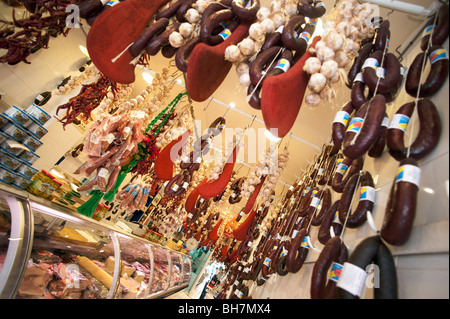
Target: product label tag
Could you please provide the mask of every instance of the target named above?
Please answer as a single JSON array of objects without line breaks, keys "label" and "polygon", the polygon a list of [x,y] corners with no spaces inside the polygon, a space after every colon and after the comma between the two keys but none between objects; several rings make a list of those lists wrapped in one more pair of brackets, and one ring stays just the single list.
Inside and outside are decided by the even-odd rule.
[{"label": "product label tag", "polygon": [[347,128],[346,132],[351,132],[358,133],[360,130],[363,124],[364,120],[363,118],[355,117],[354,119],[353,117],[349,124]]},{"label": "product label tag", "polygon": [[361,296],[365,283],[367,275],[366,271],[350,263],[345,262],[341,271],[341,274],[337,283],[337,287],[341,288],[356,296]]},{"label": "product label tag", "polygon": [[423,36],[431,35],[436,27],[436,25],[431,25],[427,27],[426,27],[424,31]]},{"label": "product label tag", "polygon": [[299,37],[299,38],[303,39],[307,42],[309,42],[311,38],[311,37],[310,33],[306,32],[302,32]]},{"label": "product label tag", "polygon": [[389,125],[389,119],[388,117],[384,117],[383,121],[382,122],[381,126],[388,127]]},{"label": "product label tag", "polygon": [[332,280],[336,282],[338,282],[340,276],[342,271],[343,265],[339,264],[340,263],[333,262],[330,273],[329,277],[331,281]]},{"label": "product label tag", "polygon": [[377,77],[384,79],[386,74],[385,69],[381,67],[380,67],[376,69],[376,73]]},{"label": "product label tag", "polygon": [[389,129],[398,129],[403,131],[404,132],[405,132],[409,123],[410,119],[408,116],[401,114],[395,114],[392,118],[392,119],[389,125]]},{"label": "product label tag", "polygon": [[362,69],[364,69],[368,67],[374,69],[375,71],[378,67],[378,60],[377,60],[373,58],[367,58],[364,63],[362,67]]},{"label": "product label tag", "polygon": [[431,64],[433,64],[438,61],[443,60],[448,60],[448,55],[446,50],[444,49],[440,49],[433,51],[429,56],[429,57]]},{"label": "product label tag", "polygon": [[347,126],[350,117],[349,113],[348,113],[344,111],[338,111],[335,116],[333,123],[341,123],[345,126]]},{"label": "product label tag", "polygon": [[345,174],[348,168],[348,166],[346,164],[342,163],[340,163],[337,169],[336,173],[342,174],[343,175]]},{"label": "product label tag", "polygon": [[402,166],[398,169],[395,181],[396,183],[401,182],[407,182],[412,183],[419,187],[420,184],[421,170],[419,167],[412,165],[408,165],[408,164]]},{"label": "product label tag", "polygon": [[270,267],[271,261],[271,259],[267,257],[266,258],[263,264],[268,267]]},{"label": "product label tag", "polygon": [[359,200],[361,201],[365,200],[369,201],[374,202],[375,198],[375,190],[373,187],[367,186],[363,186],[365,187],[362,187],[360,192],[360,196]]},{"label": "product label tag", "polygon": [[233,33],[228,29],[224,29],[223,31],[219,33],[219,36],[222,37],[223,40],[225,40]]},{"label": "product label tag", "polygon": [[308,243],[308,236],[305,236],[303,239],[302,244],[301,242],[301,247],[308,249],[310,248],[309,244]]},{"label": "product label tag", "polygon": [[318,172],[318,176],[320,176],[324,175],[325,171],[325,169],[324,168],[320,168]]},{"label": "product label tag", "polygon": [[355,76],[353,83],[354,82],[360,82],[365,83],[363,79],[363,76],[361,72],[359,73]]},{"label": "product label tag", "polygon": [[321,201],[319,198],[315,197],[313,197],[311,201],[311,202],[310,206],[316,208],[320,205]]},{"label": "product label tag", "polygon": [[273,68],[278,68],[286,72],[289,70],[290,66],[290,62],[286,59],[280,59],[277,63],[275,67]]}]

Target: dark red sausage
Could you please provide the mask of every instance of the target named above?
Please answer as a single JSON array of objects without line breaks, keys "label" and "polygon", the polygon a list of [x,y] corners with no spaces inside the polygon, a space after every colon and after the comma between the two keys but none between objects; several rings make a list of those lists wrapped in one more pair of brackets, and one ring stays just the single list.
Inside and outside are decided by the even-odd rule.
[{"label": "dark red sausage", "polygon": [[[429,154],[438,145],[442,130],[442,126],[439,113],[433,102],[427,99],[420,99],[417,103],[418,118],[420,126],[418,133],[413,142],[409,147],[410,151],[409,156],[416,160],[420,160]],[[415,107],[415,102],[410,102],[401,106],[394,116],[388,131],[387,144],[390,155],[399,161],[407,157],[409,148],[405,146],[404,138],[404,134]]]},{"label": "dark red sausage", "polygon": [[392,185],[387,204],[383,223],[380,234],[383,239],[388,243],[392,245],[404,245],[409,239],[414,221],[416,209],[417,196],[419,188],[421,169],[417,166],[417,161],[411,158],[406,158],[400,162],[399,169]]},{"label": "dark red sausage", "polygon": [[166,18],[162,18],[157,21],[153,23],[145,29],[138,39],[134,41],[134,43],[130,46],[129,51],[133,57],[137,57],[146,47],[149,41],[150,41],[156,36],[163,32],[169,24],[169,20]]},{"label": "dark red sausage", "polygon": [[345,135],[346,130],[350,117],[354,109],[351,101],[345,104],[336,114],[332,126],[332,139],[333,143],[336,147],[340,148]]},{"label": "dark red sausage", "polygon": [[442,5],[439,9],[437,13],[438,14],[437,21],[437,25],[434,25],[435,17],[430,17],[427,23],[425,31],[423,36],[421,40],[421,47],[422,51],[426,51],[428,47],[428,43],[430,39],[430,35],[432,36],[431,41],[432,45],[442,45],[448,37],[449,33],[449,5]]},{"label": "dark red sausage", "polygon": [[331,237],[330,229],[332,226],[335,236],[340,236],[343,226],[339,219],[337,212],[339,206],[340,200],[336,200],[331,206],[327,212],[320,226],[318,233],[318,239],[321,244],[325,245]]},{"label": "dark red sausage", "polygon": [[[385,53],[383,65],[381,65],[383,57],[383,50],[378,50],[371,54],[369,58],[365,61],[365,66],[362,71],[365,84],[369,87],[372,92],[381,93],[387,93],[398,87],[402,80],[402,77],[400,68],[400,64],[396,55],[389,53]],[[378,66],[374,67],[372,64],[367,64],[367,61],[372,61]],[[384,70],[384,74],[378,74],[383,68]]]},{"label": "dark red sausage", "polygon": [[[448,76],[449,69],[448,52],[443,48],[438,46],[434,46],[426,53],[424,52],[418,54],[411,64],[407,74],[405,85],[405,89],[407,93],[415,98],[417,95],[422,98],[428,97],[432,96],[438,92],[444,84]],[[421,74],[423,65],[426,61],[425,54],[427,54],[431,65],[430,70],[427,76],[423,75],[422,84],[420,83]],[[418,95],[419,85],[420,84],[420,93]]]},{"label": "dark red sausage", "polygon": [[369,56],[372,51],[373,47],[373,43],[371,41],[370,43],[366,43],[358,52],[358,56],[354,59],[353,63],[348,73],[347,80],[348,78],[348,85],[351,89],[353,82],[357,74],[360,73],[364,62]]},{"label": "dark red sausage", "polygon": [[[355,159],[360,157],[366,153],[372,147],[378,136],[386,111],[385,99],[384,96],[378,94],[358,110],[350,122],[345,135],[343,142],[342,141],[343,154],[348,157]],[[361,124],[359,128],[357,126]]]},{"label": "dark red sausage", "polygon": [[[245,21],[252,21],[256,19],[256,15],[258,11],[260,8],[260,0],[248,0],[244,1],[236,0],[231,2],[231,8],[233,12],[240,20]],[[251,3],[252,4],[248,7],[245,6],[245,2],[249,2],[250,1]]]},{"label": "dark red sausage", "polygon": [[364,159],[363,157],[353,160],[347,157],[339,164],[334,175],[332,182],[332,189],[338,193],[342,193],[347,182],[351,176],[358,173],[362,168],[364,163]]},{"label": "dark red sausage", "polygon": [[[366,215],[368,211],[373,212],[375,196],[375,192],[373,180],[370,173],[365,171],[360,174],[362,175],[357,174],[353,175],[348,181],[341,197],[338,209],[340,222],[344,224],[347,219],[346,227],[351,228],[357,228],[364,224],[367,219]],[[352,211],[351,203],[358,188],[357,182],[359,177],[360,181],[360,194],[358,204],[355,210]]]}]

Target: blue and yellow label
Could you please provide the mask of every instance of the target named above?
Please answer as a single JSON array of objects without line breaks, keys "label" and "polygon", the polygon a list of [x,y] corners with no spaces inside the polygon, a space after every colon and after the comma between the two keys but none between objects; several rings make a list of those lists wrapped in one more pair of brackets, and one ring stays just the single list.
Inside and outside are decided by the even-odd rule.
[{"label": "blue and yellow label", "polygon": [[274,68],[278,68],[283,70],[284,72],[288,72],[287,71],[290,67],[290,62],[286,59],[280,59],[277,63]]},{"label": "blue and yellow label", "polygon": [[367,200],[373,202],[374,202],[375,193],[375,189],[373,187],[367,186],[363,186],[365,187],[361,187],[360,196],[360,201]]},{"label": "blue and yellow label", "polygon": [[346,172],[348,168],[348,166],[342,163],[341,163],[337,169],[337,173],[344,175]]},{"label": "blue and yellow label", "polygon": [[395,114],[393,117],[389,126],[389,129],[398,129],[403,131],[404,132],[405,132],[409,123],[410,119],[408,116],[401,114]]},{"label": "blue and yellow label", "polygon": [[223,39],[224,40],[225,40],[230,36],[232,32],[228,29],[224,29],[223,31],[219,33],[219,37],[220,35]]},{"label": "blue and yellow label", "polygon": [[448,60],[448,55],[446,50],[444,49],[438,49],[431,53],[429,57],[430,59],[431,64],[433,64],[438,61],[443,60]]},{"label": "blue and yellow label", "polygon": [[364,120],[363,118],[355,117],[354,119],[353,117],[349,124],[346,131],[348,132],[352,132],[357,133],[362,127]]},{"label": "blue and yellow label", "polygon": [[330,279],[336,282],[338,281],[342,271],[343,266],[341,264],[334,262],[331,269],[330,274]]},{"label": "blue and yellow label", "polygon": [[308,187],[303,191],[302,196],[303,196],[309,192],[310,188],[311,187]]},{"label": "blue and yellow label", "polygon": [[313,19],[310,19],[308,23],[313,26],[316,26],[318,22],[319,19],[317,18]]},{"label": "blue and yellow label", "polygon": [[303,39],[307,42],[309,42],[311,38],[311,37],[310,33],[306,32],[302,32],[299,37],[299,38]]},{"label": "blue and yellow label", "polygon": [[303,239],[302,244],[301,242],[301,247],[308,249],[310,248],[310,246],[308,242],[308,238],[306,235]]},{"label": "blue and yellow label", "polygon": [[436,28],[436,25],[431,25],[425,28],[423,36],[427,36],[432,34],[433,33],[435,28]]}]

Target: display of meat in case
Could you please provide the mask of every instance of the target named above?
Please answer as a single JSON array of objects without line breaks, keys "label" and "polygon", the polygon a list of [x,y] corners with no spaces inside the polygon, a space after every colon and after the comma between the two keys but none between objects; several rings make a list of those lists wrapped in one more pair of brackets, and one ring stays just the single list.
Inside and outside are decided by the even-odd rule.
[{"label": "display of meat in case", "polygon": [[169,295],[187,287],[191,276],[191,260],[189,256],[149,242],[143,239],[102,224],[90,218],[67,211],[62,207],[41,201],[37,198],[10,193],[6,190],[0,188],[0,298],[32,299],[58,299],[62,298],[81,299],[132,299],[159,298]]}]

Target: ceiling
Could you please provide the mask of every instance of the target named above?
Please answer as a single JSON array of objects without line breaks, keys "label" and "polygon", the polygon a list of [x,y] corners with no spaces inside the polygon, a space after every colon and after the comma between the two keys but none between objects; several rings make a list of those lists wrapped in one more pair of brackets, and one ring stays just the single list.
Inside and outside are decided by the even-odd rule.
[{"label": "ceiling", "polygon": [[[302,171],[314,158],[319,152],[324,143],[330,140],[331,124],[338,109],[349,100],[350,90],[342,83],[336,83],[333,87],[338,95],[332,101],[322,102],[318,107],[312,108],[303,103],[291,132],[281,142],[281,148],[289,145],[290,158],[276,188],[277,195],[284,191],[302,175]],[[195,119],[202,121],[202,129],[206,128],[214,119],[225,114],[227,128],[244,128],[252,122],[252,117],[257,116],[251,127],[256,130],[265,128],[261,112],[250,107],[246,101],[246,91],[239,83],[234,66],[222,84],[214,93],[210,99],[201,103],[193,102]],[[389,14],[391,34],[390,44],[391,52],[395,53],[395,49],[402,45],[404,40],[410,36],[423,21],[423,17],[395,11]],[[171,62],[160,55],[150,58],[150,69],[159,72]],[[243,153],[246,162],[237,175],[246,175],[253,164],[250,153],[247,149]],[[173,96],[184,90],[184,80],[182,74],[178,72],[179,78],[183,82],[174,89]],[[421,5],[427,8],[434,2],[430,0],[426,1],[410,0],[409,3]],[[325,0],[324,3],[327,9],[327,15],[332,10],[335,1]],[[141,81],[137,81],[134,89],[138,92],[144,87],[145,83]],[[381,16],[385,18],[391,10],[380,7]],[[269,7],[271,2],[267,0],[261,0],[261,5]],[[236,108],[229,108],[229,103],[234,103]],[[137,69],[136,73],[140,73],[144,70]],[[246,146],[253,145],[251,141]],[[137,75],[137,79],[142,77]],[[259,134],[260,138],[265,138]],[[239,211],[239,207],[234,211]]]}]

